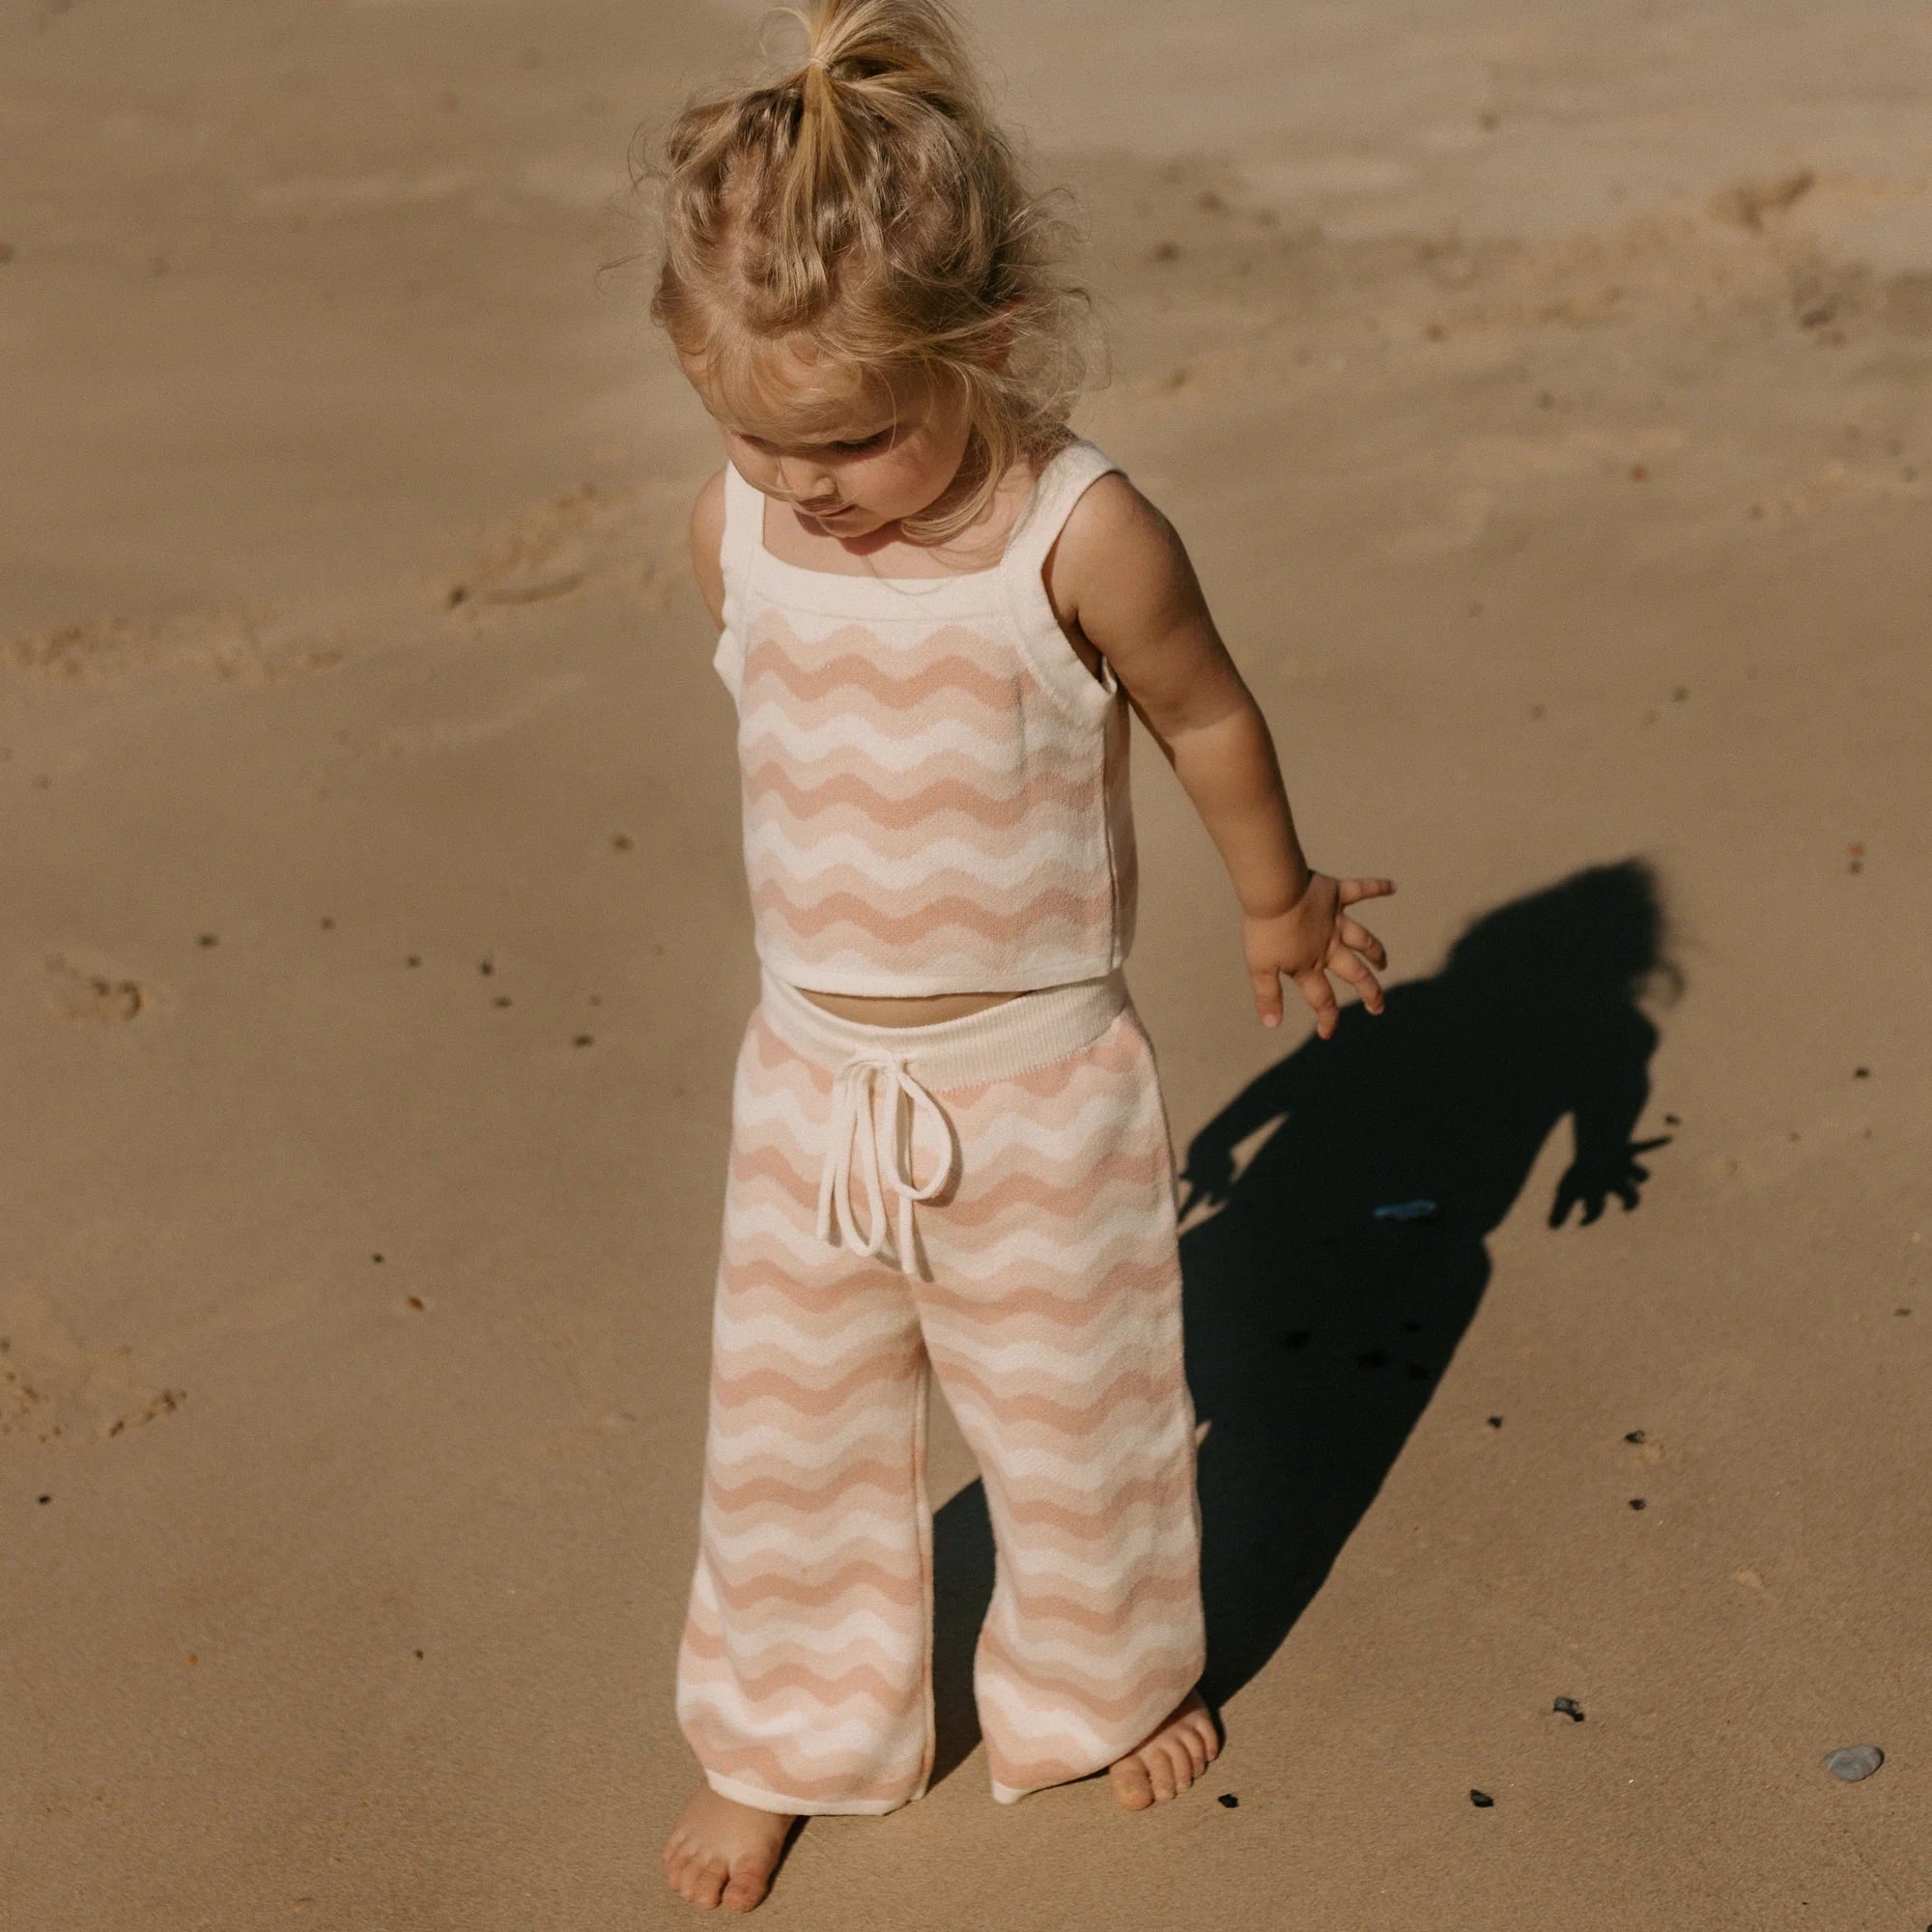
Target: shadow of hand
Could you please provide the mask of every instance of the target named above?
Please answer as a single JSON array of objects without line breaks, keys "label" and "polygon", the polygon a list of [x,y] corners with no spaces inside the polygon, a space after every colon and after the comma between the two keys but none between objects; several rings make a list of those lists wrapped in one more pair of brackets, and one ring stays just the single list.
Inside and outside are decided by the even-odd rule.
[{"label": "shadow of hand", "polygon": [[1203,1132],[1189,1145],[1186,1164],[1178,1178],[1186,1190],[1177,1217],[1183,1222],[1197,1206],[1222,1207],[1231,1199],[1236,1177],[1232,1147]]},{"label": "shadow of hand", "polygon": [[1548,1215],[1548,1226],[1553,1229],[1566,1225],[1573,1208],[1581,1208],[1578,1226],[1589,1226],[1601,1218],[1613,1195],[1628,1212],[1638,1207],[1641,1184],[1650,1179],[1649,1171],[1635,1157],[1670,1144],[1670,1135],[1640,1142],[1627,1143],[1620,1149],[1599,1152],[1574,1162],[1559,1179]]}]

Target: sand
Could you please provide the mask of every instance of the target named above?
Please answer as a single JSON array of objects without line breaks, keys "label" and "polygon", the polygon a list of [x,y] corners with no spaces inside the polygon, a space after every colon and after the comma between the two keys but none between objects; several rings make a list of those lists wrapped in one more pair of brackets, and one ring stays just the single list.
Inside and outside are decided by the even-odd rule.
[{"label": "sand", "polygon": [[[1324,1046],[1255,1024],[1214,854],[1151,746],[1140,745],[1145,908],[1131,980],[1159,1048],[1179,1150],[1238,1178],[1185,1236],[1224,1757],[1185,1803],[1128,1818],[1092,1783],[994,1808],[961,1689],[986,1532],[966,1451],[940,1430],[943,1782],[895,1818],[812,1825],[764,1919],[813,1929],[1263,1927],[1905,1932],[1932,1921],[1927,1129],[1932,544],[1932,22],[1905,0],[1271,7],[983,3],[971,12],[1044,169],[1079,190],[1114,370],[1078,419],[1176,520],[1277,736],[1317,862],[1394,873],[1392,1011]],[[716,450],[645,324],[623,197],[626,138],[740,50],[753,10],[634,5],[28,0],[0,29],[0,335],[9,381],[0,479],[0,1049],[7,1068],[0,1256],[0,1918],[21,1928],[574,1932],[685,1922],[660,1890],[658,1846],[692,1776],[668,1697],[694,1520],[729,1065],[753,992],[726,701],[680,552],[684,508]],[[1550,1228],[1577,1117],[1598,1196],[1644,1141],[1638,1207]],[[1866,1782],[1835,1782],[1821,1755],[1869,1742],[1889,1755]],[[1426,1196],[1437,1218],[1388,1226],[1374,1207]]]}]

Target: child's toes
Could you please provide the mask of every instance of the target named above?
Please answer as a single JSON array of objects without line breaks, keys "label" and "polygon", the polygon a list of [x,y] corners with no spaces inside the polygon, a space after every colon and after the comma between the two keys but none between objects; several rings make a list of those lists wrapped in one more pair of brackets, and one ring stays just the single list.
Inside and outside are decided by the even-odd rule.
[{"label": "child's toes", "polygon": [[772,1874],[771,1865],[753,1859],[741,1859],[731,1866],[728,1882],[723,1890],[722,1901],[726,1908],[747,1913],[759,1904],[769,1891]]},{"label": "child's toes", "polygon": [[1192,1747],[1198,1747],[1203,1759],[1202,1770],[1218,1755],[1220,1747],[1219,1735],[1211,1718],[1203,1710],[1189,1714],[1183,1727]]},{"label": "child's toes", "polygon": [[1123,1807],[1136,1810],[1149,1807],[1156,1801],[1148,1769],[1138,1752],[1115,1763],[1111,1769],[1110,1778],[1116,1798]]},{"label": "child's toes", "polygon": [[724,1860],[714,1857],[700,1861],[693,1861],[688,1868],[684,1894],[691,1903],[709,1910],[718,1906],[729,1874]]},{"label": "child's toes", "polygon": [[1166,1739],[1156,1741],[1144,1748],[1141,1754],[1147,1761],[1154,1799],[1157,1804],[1171,1801],[1179,1788],[1173,1747]]}]

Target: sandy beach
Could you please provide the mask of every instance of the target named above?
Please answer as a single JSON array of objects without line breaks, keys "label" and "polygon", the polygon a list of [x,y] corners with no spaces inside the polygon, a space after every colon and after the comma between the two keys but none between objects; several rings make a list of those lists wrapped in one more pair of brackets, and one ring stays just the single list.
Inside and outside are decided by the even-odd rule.
[{"label": "sandy beach", "polygon": [[[1112,368],[1075,419],[1175,521],[1275,735],[1315,862],[1393,875],[1391,1009],[1326,1041],[1256,1023],[1215,852],[1151,742],[1136,744],[1143,911],[1129,980],[1158,1050],[1179,1157],[1226,1195],[1192,1205],[1183,1240],[1221,1759],[1181,1803],[1128,1816],[1094,1782],[993,1805],[965,1681],[991,1549],[972,1460],[947,1418],[935,1428],[942,1780],[917,1806],[804,1832],[759,1923],[835,1932],[1103,1932],[1147,1923],[1376,1932],[1918,1932],[1932,1921],[1932,14],[1905,0],[1169,5],[965,5],[1040,174],[1075,191]],[[24,1932],[598,1932],[682,1924],[658,1850],[695,1772],[671,1716],[671,1665],[693,1554],[731,1060],[755,994],[728,703],[683,550],[717,436],[649,327],[626,143],[747,55],[757,9],[582,0],[23,0],[0,29],[0,1042],[10,1101],[0,1118],[0,1920]],[[1821,1757],[1866,1743],[1885,1765],[1848,1784]]]}]

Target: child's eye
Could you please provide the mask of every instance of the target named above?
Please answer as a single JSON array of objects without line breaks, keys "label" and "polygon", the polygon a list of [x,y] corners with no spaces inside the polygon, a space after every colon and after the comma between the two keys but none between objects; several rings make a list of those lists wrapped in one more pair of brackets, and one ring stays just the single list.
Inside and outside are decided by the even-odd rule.
[{"label": "child's eye", "polygon": [[855,453],[881,446],[891,438],[892,430],[884,429],[863,439],[834,441],[831,447],[841,453]]}]

